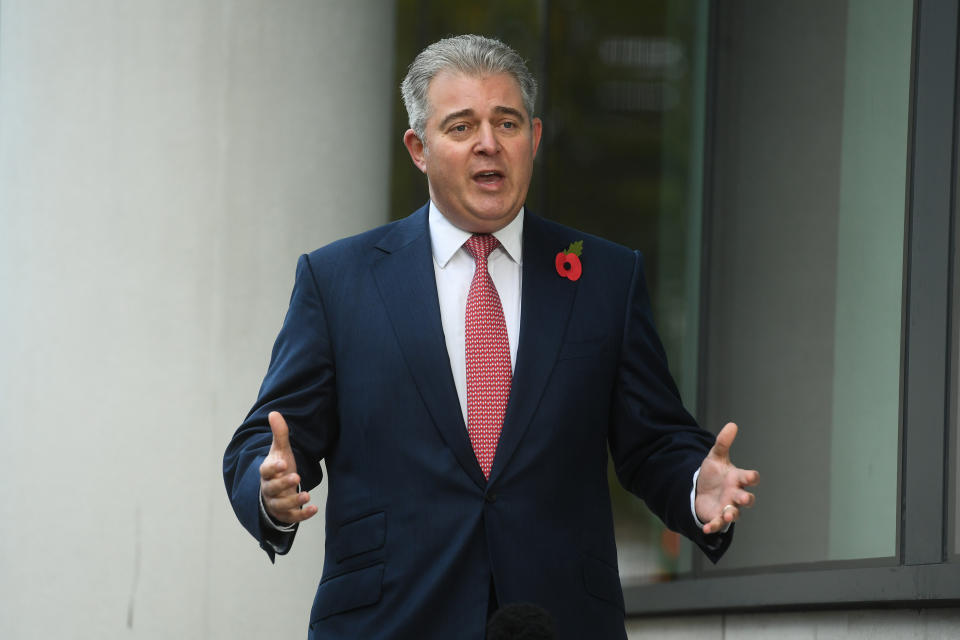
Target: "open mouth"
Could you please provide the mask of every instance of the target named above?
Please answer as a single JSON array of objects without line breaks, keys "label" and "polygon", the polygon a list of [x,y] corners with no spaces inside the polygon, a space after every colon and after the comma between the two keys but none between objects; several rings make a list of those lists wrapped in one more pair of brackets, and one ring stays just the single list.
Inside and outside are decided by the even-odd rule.
[{"label": "open mouth", "polygon": [[495,170],[488,171],[484,171],[478,172],[473,175],[473,180],[481,184],[490,185],[498,185],[503,180],[504,176],[502,172]]}]

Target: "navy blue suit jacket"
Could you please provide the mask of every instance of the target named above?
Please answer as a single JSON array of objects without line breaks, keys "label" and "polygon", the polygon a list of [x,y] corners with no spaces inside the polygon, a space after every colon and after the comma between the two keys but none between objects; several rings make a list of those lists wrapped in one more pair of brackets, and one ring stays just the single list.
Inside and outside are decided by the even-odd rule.
[{"label": "navy blue suit jacket", "polygon": [[[555,619],[560,638],[625,638],[623,605],[606,472],[609,446],[619,479],[673,529],[687,535],[715,561],[729,542],[730,535],[705,537],[692,519],[689,502],[691,477],[714,441],[683,408],[653,324],[640,253],[528,214],[524,215],[520,338],[508,408],[489,481],[484,478],[469,443],[443,338],[425,206],[408,218],[332,244],[300,258],[290,305],[256,404],[231,441],[224,458],[225,484],[238,518],[273,557],[258,511],[259,467],[271,444],[267,413],[281,411],[290,426],[292,444],[305,490],[321,482],[320,459],[326,460],[327,478],[325,565],[310,617],[310,637],[327,639],[424,638],[483,638],[492,576],[500,604],[527,600],[547,609]],[[555,255],[575,240],[583,240],[582,277],[573,282],[556,274]]]}]

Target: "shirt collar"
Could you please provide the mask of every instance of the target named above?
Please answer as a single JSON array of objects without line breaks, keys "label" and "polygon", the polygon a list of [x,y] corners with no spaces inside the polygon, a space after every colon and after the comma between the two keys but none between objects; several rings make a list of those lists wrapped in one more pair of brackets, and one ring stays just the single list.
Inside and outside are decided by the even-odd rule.
[{"label": "shirt collar", "polygon": [[[472,234],[453,225],[431,200],[429,207],[429,226],[433,256],[440,268],[444,269],[449,261]],[[506,226],[492,234],[500,243],[501,247],[511,259],[519,265],[522,264],[522,236],[524,213],[522,206],[516,217]]]}]

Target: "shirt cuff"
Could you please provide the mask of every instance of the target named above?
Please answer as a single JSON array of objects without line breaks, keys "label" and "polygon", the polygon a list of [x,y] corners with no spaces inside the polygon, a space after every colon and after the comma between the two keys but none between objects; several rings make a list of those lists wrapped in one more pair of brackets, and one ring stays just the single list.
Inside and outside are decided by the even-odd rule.
[{"label": "shirt cuff", "polygon": [[[266,524],[276,531],[285,533],[292,532],[296,529],[296,523],[290,524],[285,524],[277,522],[267,511],[263,500],[262,491],[259,494],[259,500],[260,512]],[[298,494],[301,489],[298,484]]]},{"label": "shirt cuff", "polygon": [[[700,467],[693,473],[692,488],[690,494],[690,507],[693,518],[698,527],[702,530],[706,523],[701,522],[696,513],[695,504],[697,482],[700,471]],[[725,527],[718,533],[726,533],[731,527],[732,523],[726,523]]]}]

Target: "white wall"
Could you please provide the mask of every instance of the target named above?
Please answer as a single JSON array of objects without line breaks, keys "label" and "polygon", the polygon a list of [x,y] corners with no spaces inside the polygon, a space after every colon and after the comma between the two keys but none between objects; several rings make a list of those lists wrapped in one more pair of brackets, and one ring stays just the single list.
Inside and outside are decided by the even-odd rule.
[{"label": "white wall", "polygon": [[394,20],[392,3],[246,0],[0,0],[0,433],[3,443],[0,507],[0,638],[164,638],[303,637],[321,562],[322,522],[304,527],[292,553],[273,567],[232,515],[219,473],[223,448],[254,399],[289,297],[297,254],[387,219],[388,146],[401,141],[391,122]]}]

